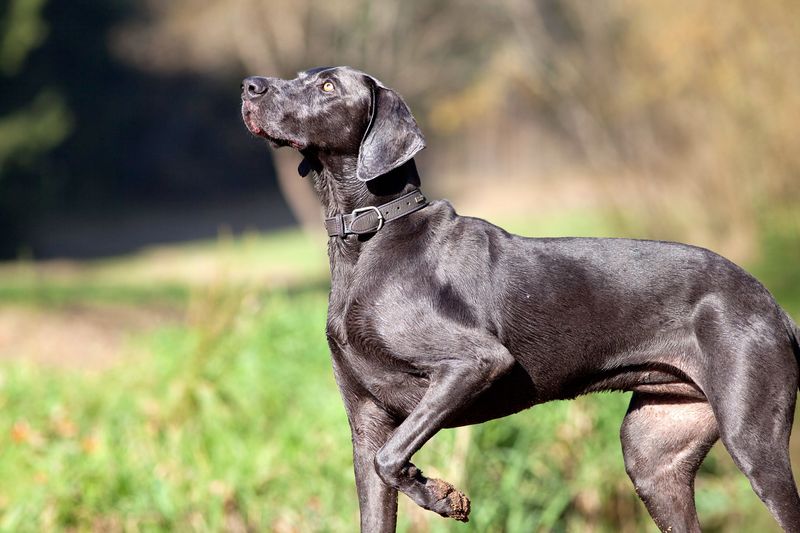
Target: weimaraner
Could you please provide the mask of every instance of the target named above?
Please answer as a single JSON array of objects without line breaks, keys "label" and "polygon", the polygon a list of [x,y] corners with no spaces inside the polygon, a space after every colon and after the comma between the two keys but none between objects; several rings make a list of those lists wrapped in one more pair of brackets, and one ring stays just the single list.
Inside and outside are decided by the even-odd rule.
[{"label": "weimaraner", "polygon": [[606,390],[634,391],[620,431],[626,469],[657,526],[664,531],[700,531],[694,500],[694,480],[698,467],[718,437],[779,524],[787,531],[800,532],[800,501],[791,469],[788,447],[798,385],[799,329],[760,283],[737,265],[705,249],[671,242],[591,238],[526,238],[513,235],[479,218],[458,216],[449,202],[426,200],[413,157],[426,143],[404,99],[374,78],[347,66],[310,69],[291,80],[250,76],[242,84],[242,117],[249,130],[279,146],[289,145],[302,153],[301,174],[310,174],[326,213],[332,286],[326,327],[333,367],[350,422],[362,532],[394,532],[399,490],[426,509],[466,522],[470,501],[449,483],[425,477],[409,460],[441,428],[474,424],[514,413],[540,403]]}]

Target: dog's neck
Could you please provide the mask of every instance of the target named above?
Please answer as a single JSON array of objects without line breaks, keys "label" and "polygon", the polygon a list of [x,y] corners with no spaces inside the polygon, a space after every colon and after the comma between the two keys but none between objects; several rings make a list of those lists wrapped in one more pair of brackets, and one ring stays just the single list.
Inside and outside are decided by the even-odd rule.
[{"label": "dog's neck", "polygon": [[[349,213],[358,208],[382,205],[412,191],[420,186],[420,179],[413,158],[395,169],[368,182],[359,181],[356,176],[357,157],[351,156],[314,155],[304,154],[307,159],[311,159],[311,167],[315,172],[314,186],[324,209],[326,218],[341,213]],[[346,238],[330,238],[328,249],[332,277],[347,276],[357,261],[362,249],[369,237],[351,235]]]},{"label": "dog's neck", "polygon": [[393,200],[419,187],[420,179],[413,159],[387,173],[367,182],[356,179],[357,156],[337,156],[320,154],[316,156],[319,163],[315,168],[317,174],[314,184],[316,191],[325,211],[325,216],[330,217],[340,213],[349,213],[358,208],[380,205]]}]

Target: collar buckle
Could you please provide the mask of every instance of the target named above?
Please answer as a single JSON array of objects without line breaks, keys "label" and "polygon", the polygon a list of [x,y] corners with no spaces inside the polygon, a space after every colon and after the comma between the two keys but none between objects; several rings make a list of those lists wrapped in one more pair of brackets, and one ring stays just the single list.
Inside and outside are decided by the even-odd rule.
[{"label": "collar buckle", "polygon": [[366,207],[358,208],[354,209],[351,213],[352,220],[354,220],[358,214],[371,211],[375,212],[378,218],[378,227],[373,231],[377,232],[384,226],[385,219],[383,215],[379,209],[375,206],[368,206]]}]

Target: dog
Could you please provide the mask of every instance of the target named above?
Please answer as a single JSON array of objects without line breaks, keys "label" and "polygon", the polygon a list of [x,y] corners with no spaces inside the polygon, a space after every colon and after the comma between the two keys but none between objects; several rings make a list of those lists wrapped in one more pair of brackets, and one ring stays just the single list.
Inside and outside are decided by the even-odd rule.
[{"label": "dog", "polygon": [[291,80],[249,76],[242,83],[242,118],[249,131],[277,146],[291,146],[303,155],[299,174],[311,176],[327,217],[331,286],[326,332],[336,378],[349,420],[362,532],[395,532],[398,490],[425,509],[466,522],[471,504],[464,494],[445,481],[425,477],[409,459],[442,428],[474,424],[515,413],[533,405],[599,391],[633,391],[620,433],[626,470],[656,525],[663,531],[700,531],[694,500],[694,476],[710,448],[719,438],[782,529],[800,533],[800,501],[790,464],[789,441],[799,380],[800,330],[761,284],[737,265],[706,249],[672,242],[592,238],[523,238],[480,219],[458,215],[447,200],[427,201],[413,157],[426,145],[422,134],[402,96],[373,77],[349,67],[325,67],[308,70]]}]

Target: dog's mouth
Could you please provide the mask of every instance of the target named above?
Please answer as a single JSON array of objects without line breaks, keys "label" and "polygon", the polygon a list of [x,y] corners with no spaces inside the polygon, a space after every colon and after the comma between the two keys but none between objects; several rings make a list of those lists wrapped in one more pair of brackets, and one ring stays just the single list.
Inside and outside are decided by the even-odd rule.
[{"label": "dog's mouth", "polygon": [[301,150],[306,147],[301,143],[295,140],[287,139],[272,135],[267,132],[258,124],[252,111],[245,106],[243,110],[243,120],[250,133],[268,140],[273,147],[278,148],[285,146],[289,146],[297,150]]}]

